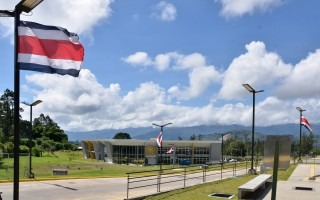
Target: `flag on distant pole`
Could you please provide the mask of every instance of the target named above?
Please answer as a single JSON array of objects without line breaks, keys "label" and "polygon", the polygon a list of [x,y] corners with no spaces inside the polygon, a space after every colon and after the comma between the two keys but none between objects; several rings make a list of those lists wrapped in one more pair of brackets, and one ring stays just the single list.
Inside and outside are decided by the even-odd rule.
[{"label": "flag on distant pole", "polygon": [[303,116],[301,116],[301,125],[305,126],[311,133],[312,131],[312,129],[310,124],[307,119]]},{"label": "flag on distant pole", "polygon": [[156,141],[158,146],[158,147],[162,147],[162,131],[161,131],[158,136]]},{"label": "flag on distant pole", "polygon": [[69,32],[67,29],[54,26],[49,26],[27,21],[20,21],[18,28],[18,38],[19,42],[18,51],[18,68],[22,70],[28,70],[49,73],[56,73],[62,75],[70,75],[76,77],[78,76],[81,68],[84,56],[84,47],[78,42],[79,38],[77,34]]},{"label": "flag on distant pole", "polygon": [[176,148],[172,147],[165,153],[170,154],[176,150],[174,149]]}]

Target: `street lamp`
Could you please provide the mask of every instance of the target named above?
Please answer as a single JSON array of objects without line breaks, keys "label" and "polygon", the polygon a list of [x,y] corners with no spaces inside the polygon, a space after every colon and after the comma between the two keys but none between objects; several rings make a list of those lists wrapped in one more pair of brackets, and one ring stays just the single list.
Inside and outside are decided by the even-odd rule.
[{"label": "street lamp", "polygon": [[28,106],[30,106],[30,125],[29,142],[29,170],[28,177],[30,178],[34,178],[34,173],[32,173],[32,141],[33,137],[32,126],[33,128],[32,123],[32,107],[37,105],[41,103],[43,101],[39,100],[36,100],[36,101],[30,104],[25,102],[21,102],[24,104]]},{"label": "street lamp", "polygon": [[[163,127],[168,126],[166,125],[170,125],[173,123],[168,123],[163,125],[159,125],[154,123],[152,125],[160,127],[161,129],[162,135],[163,133]],[[160,150],[160,171],[162,171],[162,145],[161,143]]]},{"label": "street lamp", "polygon": [[19,125],[20,115],[19,109],[20,97],[20,71],[18,67],[18,48],[19,44],[18,35],[18,28],[20,21],[20,14],[23,12],[29,13],[32,10],[44,0],[21,0],[15,7],[14,11],[4,10],[0,10],[0,17],[14,17],[14,132],[14,177],[13,200],[19,200],[19,161],[20,129]]},{"label": "street lamp", "polygon": [[296,108],[300,113],[300,125],[299,123],[300,129],[300,134],[299,149],[299,157],[298,162],[302,162],[301,157],[301,127],[302,113],[303,111],[307,111],[306,110],[299,108],[301,107],[296,107]]},{"label": "street lamp", "polygon": [[253,109],[252,126],[252,134],[251,151],[252,151],[251,154],[251,169],[249,170],[249,174],[255,174],[256,172],[254,168],[253,167],[254,148],[254,134],[255,118],[255,94],[257,93],[264,92],[264,90],[259,90],[257,91],[252,88],[249,84],[243,84],[243,87],[253,94]]},{"label": "street lamp", "polygon": [[222,139],[221,149],[221,153],[222,165],[222,167],[224,162],[223,155],[224,151],[223,150],[224,140],[223,139],[224,135],[229,134],[227,133],[216,133],[214,134],[221,135]]}]

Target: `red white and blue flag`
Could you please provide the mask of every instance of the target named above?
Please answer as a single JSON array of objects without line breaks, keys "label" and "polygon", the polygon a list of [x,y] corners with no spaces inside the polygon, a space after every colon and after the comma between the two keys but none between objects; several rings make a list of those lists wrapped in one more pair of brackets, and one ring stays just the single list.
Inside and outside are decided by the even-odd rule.
[{"label": "red white and blue flag", "polygon": [[170,154],[176,150],[174,149],[176,148],[172,147],[165,153]]},{"label": "red white and blue flag", "polygon": [[67,29],[54,26],[48,26],[32,22],[21,21],[18,28],[18,38],[19,42],[18,51],[18,67],[22,70],[28,70],[49,73],[54,73],[62,75],[70,75],[76,77],[78,76],[81,68],[84,57],[84,47],[79,43],[77,34],[69,32]]},{"label": "red white and blue flag", "polygon": [[158,136],[156,140],[158,147],[162,147],[162,131],[161,131]]},{"label": "red white and blue flag", "polygon": [[303,116],[301,116],[301,125],[305,126],[311,133],[312,131],[312,129],[310,124],[307,119]]}]

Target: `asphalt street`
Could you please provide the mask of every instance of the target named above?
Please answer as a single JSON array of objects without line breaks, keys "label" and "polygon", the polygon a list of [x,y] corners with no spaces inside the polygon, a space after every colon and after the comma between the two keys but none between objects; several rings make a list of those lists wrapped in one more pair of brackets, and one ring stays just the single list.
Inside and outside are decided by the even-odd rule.
[{"label": "asphalt street", "polygon": [[[65,180],[45,181],[41,181],[19,182],[19,199],[24,200],[102,200],[122,200],[127,198],[127,178],[99,178],[97,179],[81,179]],[[154,193],[157,193],[156,178],[148,182],[140,183],[138,184],[149,184],[153,186],[130,190],[129,194],[129,198],[146,195]],[[2,191],[3,200],[8,200],[13,199],[13,183],[0,183],[0,191]],[[185,184],[186,187],[203,183],[202,173],[196,173],[198,174],[188,175]],[[161,192],[184,187],[183,178],[178,181],[161,185]],[[211,173],[207,173],[206,182],[221,180],[221,174],[217,172]],[[223,178],[233,177],[233,171],[229,171],[222,174]],[[174,178],[162,176],[161,182],[163,183],[172,181]],[[245,174],[246,170],[237,171],[237,175]],[[132,188],[134,185],[130,185]]]}]

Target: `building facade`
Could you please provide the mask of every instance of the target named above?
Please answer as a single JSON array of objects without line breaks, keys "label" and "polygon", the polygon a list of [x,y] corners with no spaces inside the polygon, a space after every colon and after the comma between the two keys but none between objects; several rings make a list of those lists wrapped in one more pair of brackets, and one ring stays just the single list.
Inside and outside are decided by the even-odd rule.
[{"label": "building facade", "polygon": [[[162,142],[162,148],[158,147],[155,141],[127,139],[103,139],[99,140],[84,140],[82,143],[84,158],[96,159],[97,160],[102,160],[109,163],[126,164],[130,163],[137,164],[152,165],[159,164],[162,154],[162,164],[181,164],[182,161],[187,161],[192,164],[204,164],[208,162],[218,162],[221,158],[221,141],[175,140],[167,140]],[[169,153],[170,149],[175,149]]]}]

